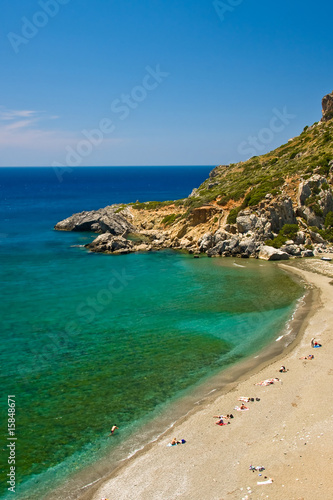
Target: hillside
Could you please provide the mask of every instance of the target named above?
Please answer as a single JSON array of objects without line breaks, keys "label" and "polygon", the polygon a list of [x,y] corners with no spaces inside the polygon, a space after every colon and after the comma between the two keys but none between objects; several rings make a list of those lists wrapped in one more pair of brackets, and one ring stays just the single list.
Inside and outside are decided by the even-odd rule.
[{"label": "hillside", "polygon": [[133,251],[146,251],[164,248],[183,249],[193,253],[205,252],[210,256],[225,256],[258,257],[266,259],[286,259],[292,256],[311,256],[315,253],[325,252],[333,241],[333,93],[323,97],[323,116],[320,122],[305,127],[302,133],[275,150],[261,156],[255,156],[247,161],[229,165],[221,165],[214,168],[207,179],[185,199],[176,201],[136,203],[127,205],[115,205],[96,211],[77,214],[57,224],[55,228],[59,230],[94,231],[102,233],[88,248],[93,251],[112,253],[127,253]]}]

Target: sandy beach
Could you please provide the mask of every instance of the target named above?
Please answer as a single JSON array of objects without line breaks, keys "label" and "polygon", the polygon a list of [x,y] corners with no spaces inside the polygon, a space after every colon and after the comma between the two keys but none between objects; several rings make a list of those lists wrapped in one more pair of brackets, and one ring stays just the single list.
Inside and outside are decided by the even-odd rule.
[{"label": "sandy beach", "polygon": [[[292,261],[279,266],[299,275],[314,289],[315,299],[295,341],[285,353],[254,372],[250,373],[225,394],[210,399],[179,422],[156,441],[138,453],[114,472],[106,482],[93,492],[87,492],[83,499],[98,500],[105,498],[112,500],[164,500],[180,498],[190,500],[232,500],[268,498],[274,500],[314,500],[324,498],[333,498],[333,487],[331,482],[333,449],[333,395],[332,391],[333,371],[332,365],[333,351],[332,334],[333,314],[333,264],[316,259]],[[214,415],[231,414],[235,415],[229,425],[221,426],[215,425]],[[255,398],[247,404],[248,410],[240,412],[234,408],[240,404],[238,397]],[[268,386],[259,386],[255,383],[277,376],[281,381]],[[175,436],[179,439],[185,439],[187,443],[171,447],[166,446]],[[321,341],[322,347],[318,349],[311,348],[310,341],[313,336]],[[314,360],[302,360],[298,358],[314,353]],[[264,470],[249,471],[250,464],[255,467],[264,466]],[[278,373],[282,364],[289,370],[285,373]]]}]

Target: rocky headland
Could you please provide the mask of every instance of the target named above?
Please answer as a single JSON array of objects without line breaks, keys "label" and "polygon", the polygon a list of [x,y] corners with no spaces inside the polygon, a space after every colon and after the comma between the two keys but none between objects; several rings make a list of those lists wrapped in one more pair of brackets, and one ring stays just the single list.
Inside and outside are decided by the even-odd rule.
[{"label": "rocky headland", "polygon": [[211,257],[228,256],[247,258],[251,257],[269,260],[284,260],[293,257],[307,257],[332,251],[333,231],[333,92],[322,99],[323,115],[321,121],[305,128],[301,134],[270,153],[235,164],[217,166],[211,172],[208,179],[185,199],[177,201],[136,203],[125,205],[113,205],[94,211],[78,213],[56,224],[55,229],[67,231],[86,231],[99,233],[95,240],[86,246],[90,251],[114,254],[121,254],[166,249],[183,250],[196,255],[204,253]]}]

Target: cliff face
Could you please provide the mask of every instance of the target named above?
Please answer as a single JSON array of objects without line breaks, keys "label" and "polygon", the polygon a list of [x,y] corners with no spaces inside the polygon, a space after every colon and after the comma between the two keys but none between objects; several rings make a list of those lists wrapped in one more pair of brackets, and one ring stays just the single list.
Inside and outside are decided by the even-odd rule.
[{"label": "cliff face", "polygon": [[291,257],[309,256],[327,251],[333,241],[333,197],[332,193],[333,179],[333,93],[323,98],[323,120],[310,127],[306,127],[300,136],[293,138],[286,144],[267,154],[240,163],[215,167],[207,180],[185,199],[172,202],[152,202],[110,206],[96,211],[75,214],[54,226],[56,230],[89,231],[101,233],[88,247],[91,251],[118,254],[167,248],[186,250],[191,253],[205,252],[210,256],[225,256],[258,257],[268,260],[285,259]]},{"label": "cliff face", "polygon": [[322,121],[328,121],[332,119],[333,117],[333,92],[323,97],[322,102]]}]

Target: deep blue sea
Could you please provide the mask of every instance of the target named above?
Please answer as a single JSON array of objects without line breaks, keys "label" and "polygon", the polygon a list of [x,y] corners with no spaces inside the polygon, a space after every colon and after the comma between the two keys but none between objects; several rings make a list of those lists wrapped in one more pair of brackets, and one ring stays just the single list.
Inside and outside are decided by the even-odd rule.
[{"label": "deep blue sea", "polygon": [[[8,439],[8,394],[15,397],[15,474],[17,498],[24,499],[78,498],[84,485],[101,477],[118,459],[123,458],[145,443],[156,421],[168,426],[167,409],[212,375],[254,354],[275,339],[290,317],[302,292],[302,288],[273,264],[249,260],[194,258],[189,255],[168,251],[116,256],[93,254],[80,246],[92,240],[95,235],[53,231],[54,224],[76,212],[95,209],[115,203],[155,200],[160,201],[184,198],[207,177],[212,166],[194,167],[112,167],[76,168],[63,172],[50,168],[0,168],[0,226],[1,332],[0,353],[2,394],[0,420],[2,445],[0,499],[15,498],[8,490],[9,456]],[[114,423],[120,428],[110,439],[109,430]],[[53,497],[55,488],[65,486],[62,494]]]}]

